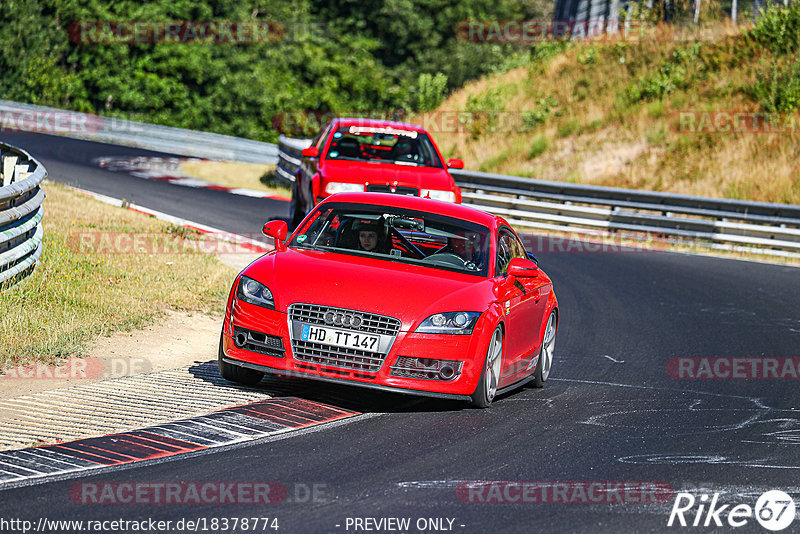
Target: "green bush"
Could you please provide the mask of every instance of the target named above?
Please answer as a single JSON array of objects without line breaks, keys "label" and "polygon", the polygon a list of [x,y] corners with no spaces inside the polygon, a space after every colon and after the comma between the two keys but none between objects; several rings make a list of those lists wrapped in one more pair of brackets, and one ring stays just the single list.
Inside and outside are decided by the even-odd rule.
[{"label": "green bush", "polygon": [[800,4],[795,2],[786,7],[774,5],[762,10],[761,15],[752,31],[753,38],[772,52],[778,54],[796,53],[800,48]]},{"label": "green bush", "polygon": [[426,111],[434,109],[439,106],[446,96],[447,88],[447,76],[441,73],[437,73],[433,76],[427,73],[421,73],[418,79],[417,108],[418,111]]},{"label": "green bush", "polygon": [[573,134],[579,130],[580,126],[576,118],[570,118],[568,121],[558,127],[558,136],[562,138],[567,137]]},{"label": "green bush", "polygon": [[485,133],[490,133],[497,125],[498,115],[504,111],[503,98],[501,89],[497,88],[491,88],[485,92],[477,95],[472,94],[468,95],[465,109],[468,113],[463,115],[460,120],[464,121],[464,125],[474,139],[476,139]]},{"label": "green bush", "polygon": [[535,137],[533,140],[527,155],[529,159],[533,159],[537,157],[543,153],[547,149],[549,144],[547,139],[544,135]]},{"label": "green bush", "polygon": [[522,112],[522,132],[532,131],[545,122],[552,115],[560,115],[560,110],[558,109],[559,103],[555,98],[539,98],[534,109]]},{"label": "green bush", "polygon": [[675,49],[670,60],[664,63],[656,72],[639,78],[637,82],[629,86],[626,91],[627,100],[632,103],[643,101],[659,100],[678,89],[685,89],[691,84],[694,78],[689,68],[697,63],[701,55],[701,46],[698,42],[687,47],[680,47]]},{"label": "green bush", "polygon": [[794,59],[789,63],[783,66],[775,62],[759,73],[752,88],[752,95],[765,111],[781,113],[797,111],[800,107],[800,61]]}]

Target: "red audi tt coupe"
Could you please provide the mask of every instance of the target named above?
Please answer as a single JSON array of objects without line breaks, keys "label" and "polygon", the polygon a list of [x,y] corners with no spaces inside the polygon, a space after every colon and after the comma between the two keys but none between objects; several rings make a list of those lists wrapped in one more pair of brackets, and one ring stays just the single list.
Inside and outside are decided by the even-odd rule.
[{"label": "red audi tt coupe", "polygon": [[529,381],[541,388],[550,373],[558,321],[558,307],[551,280],[526,253],[521,239],[504,219],[466,206],[416,197],[377,193],[344,193],[333,195],[317,205],[288,239],[285,221],[266,222],[263,232],[274,239],[276,248],[249,265],[235,280],[228,299],[219,350],[219,368],[224,379],[249,385],[259,382],[266,373],[300,377],[412,394],[472,401],[473,406],[487,407],[498,394]]},{"label": "red audi tt coupe", "polygon": [[420,126],[394,121],[354,118],[335,118],[313,138],[311,146],[304,150],[293,188],[290,209],[290,223],[293,229],[318,201],[332,194],[343,192],[384,192],[423,197],[457,203],[461,203],[461,192],[447,169],[463,169],[463,161],[452,157],[445,165],[437,147],[426,131]]}]

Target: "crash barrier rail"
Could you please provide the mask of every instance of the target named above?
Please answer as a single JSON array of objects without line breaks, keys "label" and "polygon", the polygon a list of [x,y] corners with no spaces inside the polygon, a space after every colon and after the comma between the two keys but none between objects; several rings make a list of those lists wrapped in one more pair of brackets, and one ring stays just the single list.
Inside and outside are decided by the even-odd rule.
[{"label": "crash barrier rail", "polygon": [[47,174],[44,166],[25,151],[0,142],[0,289],[7,287],[10,283],[18,281],[32,272],[42,253],[43,230],[41,224],[43,216],[43,203],[45,195],[41,184]]},{"label": "crash barrier rail", "polygon": [[278,162],[276,172],[277,176],[291,184],[295,182],[296,173],[301,161],[301,151],[311,145],[311,139],[293,139],[280,134],[278,148]]},{"label": "crash barrier rail", "polygon": [[[520,229],[541,230],[600,235],[630,235],[636,239],[687,243],[708,248],[790,257],[800,257],[800,206],[735,200],[698,197],[659,192],[634,190],[539,180],[466,170],[451,169],[451,173],[461,190],[464,203],[502,216]],[[280,136],[278,175],[293,183],[300,157],[301,150],[310,145],[310,141]]]},{"label": "crash barrier rail", "polygon": [[0,131],[17,131],[42,133],[95,141],[118,145],[131,146],[157,151],[193,157],[254,163],[277,163],[278,145],[218,134],[164,126],[57,109],[47,107],[0,100]]}]

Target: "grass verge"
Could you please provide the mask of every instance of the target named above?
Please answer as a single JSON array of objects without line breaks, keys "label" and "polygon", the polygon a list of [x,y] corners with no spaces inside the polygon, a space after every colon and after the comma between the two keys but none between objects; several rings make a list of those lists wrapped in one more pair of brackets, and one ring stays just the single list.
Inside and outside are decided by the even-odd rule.
[{"label": "grass verge", "polygon": [[[220,314],[235,272],[218,261],[215,255],[202,252],[202,247],[183,246],[170,248],[159,244],[191,243],[192,232],[141,214],[107,205],[73,191],[60,184],[48,183],[46,187],[44,247],[40,264],[31,275],[16,285],[0,290],[0,330],[3,340],[0,350],[0,366],[33,361],[52,363],[58,358],[84,354],[88,342],[96,336],[141,328],[157,321],[165,309],[216,314]],[[132,236],[139,236],[142,246],[135,250],[130,245]],[[101,243],[112,245],[100,248]]]}]

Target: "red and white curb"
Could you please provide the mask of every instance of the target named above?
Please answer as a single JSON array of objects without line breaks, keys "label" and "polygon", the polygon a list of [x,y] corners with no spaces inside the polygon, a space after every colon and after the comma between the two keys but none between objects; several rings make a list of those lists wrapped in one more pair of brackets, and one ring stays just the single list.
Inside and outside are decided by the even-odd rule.
[{"label": "red and white curb", "polygon": [[270,399],[224,409],[212,413],[147,427],[137,430],[52,445],[0,452],[0,487],[28,480],[158,459],[240,443],[349,418],[361,413],[295,397]]},{"label": "red and white curb", "polygon": [[286,201],[291,199],[280,195],[275,195],[256,190],[244,188],[233,188],[211,183],[191,177],[181,173],[180,168],[182,163],[197,161],[211,161],[198,158],[168,158],[139,156],[135,157],[112,157],[95,158],[93,162],[104,169],[113,172],[121,172],[145,179],[170,183],[175,185],[223,191],[237,195]]}]

